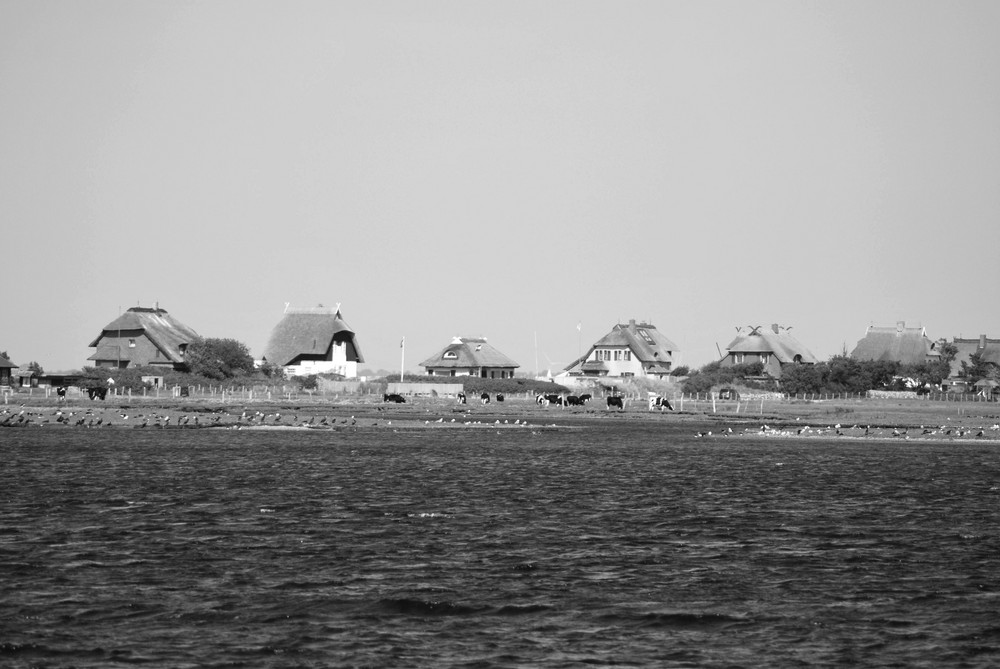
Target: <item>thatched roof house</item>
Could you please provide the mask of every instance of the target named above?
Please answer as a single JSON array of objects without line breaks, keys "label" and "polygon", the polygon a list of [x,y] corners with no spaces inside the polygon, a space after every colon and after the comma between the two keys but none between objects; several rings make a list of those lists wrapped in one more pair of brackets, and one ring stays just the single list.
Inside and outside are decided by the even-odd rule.
[{"label": "thatched roof house", "polygon": [[166,310],[154,306],[153,308],[133,307],[105,326],[100,334],[88,345],[97,350],[88,358],[98,367],[128,367],[153,366],[179,368],[183,365],[187,345],[201,338],[195,331],[169,315]]},{"label": "thatched roof house", "polygon": [[287,308],[281,320],[272,331],[264,353],[264,360],[285,369],[287,374],[296,376],[326,373],[340,375],[346,378],[357,378],[357,363],[363,363],[364,359],[360,351],[355,333],[343,319],[339,307],[331,308],[320,305],[313,308]]},{"label": "thatched roof house", "polygon": [[679,354],[678,347],[650,323],[638,323],[633,319],[627,324],[616,324],[611,331],[595,342],[587,353],[566,367],[564,371],[570,375],[622,377],[642,377],[663,378],[669,375]]},{"label": "thatched roof house", "polygon": [[775,324],[768,329],[758,325],[739,330],[737,336],[727,347],[727,353],[720,362],[722,366],[762,363],[766,375],[779,380],[784,366],[802,364],[815,364],[819,361],[810,351],[789,334],[788,329]]},{"label": "thatched roof house", "polygon": [[15,364],[4,356],[0,355],[0,386],[10,386],[12,377],[12,369],[16,369],[20,367]]},{"label": "thatched roof house", "polygon": [[515,370],[519,365],[487,342],[486,338],[455,337],[448,345],[419,364],[426,369],[427,375],[462,376],[477,376],[483,378],[512,378]]},{"label": "thatched roof house", "polygon": [[905,364],[916,364],[928,362],[935,362],[941,358],[936,348],[936,344],[928,338],[923,327],[906,327],[905,322],[901,321],[894,326],[884,327],[868,326],[865,337],[859,341],[849,356],[853,359],[863,361],[893,361]]}]

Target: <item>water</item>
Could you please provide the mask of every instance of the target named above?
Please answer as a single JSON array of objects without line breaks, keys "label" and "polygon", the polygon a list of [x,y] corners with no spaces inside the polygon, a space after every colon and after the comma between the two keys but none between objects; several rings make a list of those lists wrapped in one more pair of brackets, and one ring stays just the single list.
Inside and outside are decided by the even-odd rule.
[{"label": "water", "polygon": [[878,665],[987,667],[1000,663],[1000,538],[1000,461],[995,444],[693,438],[688,429],[617,425],[560,430],[426,429],[343,432],[198,430],[174,431],[27,429],[0,432],[0,665],[7,667],[226,666],[268,667],[373,666],[477,667]]}]

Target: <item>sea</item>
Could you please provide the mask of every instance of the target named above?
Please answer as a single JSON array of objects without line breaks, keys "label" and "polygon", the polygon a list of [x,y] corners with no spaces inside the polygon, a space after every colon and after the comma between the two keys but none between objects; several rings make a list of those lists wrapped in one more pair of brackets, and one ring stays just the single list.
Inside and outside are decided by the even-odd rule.
[{"label": "sea", "polygon": [[340,430],[156,430],[43,428],[0,431],[0,667],[803,667],[807,666],[992,667],[1000,665],[1000,452],[996,442],[883,441],[700,436],[687,425],[598,425],[494,430],[492,426]]}]

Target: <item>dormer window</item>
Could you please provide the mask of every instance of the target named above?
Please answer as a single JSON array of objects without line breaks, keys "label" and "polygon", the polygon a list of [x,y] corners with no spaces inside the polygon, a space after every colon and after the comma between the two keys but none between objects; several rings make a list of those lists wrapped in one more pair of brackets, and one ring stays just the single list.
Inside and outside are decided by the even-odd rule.
[{"label": "dormer window", "polygon": [[129,338],[128,343],[129,348],[135,348],[136,344],[135,339],[130,339]]},{"label": "dormer window", "polygon": [[453,351],[447,351],[443,354],[443,358],[446,359],[453,360],[458,358],[457,354]]}]

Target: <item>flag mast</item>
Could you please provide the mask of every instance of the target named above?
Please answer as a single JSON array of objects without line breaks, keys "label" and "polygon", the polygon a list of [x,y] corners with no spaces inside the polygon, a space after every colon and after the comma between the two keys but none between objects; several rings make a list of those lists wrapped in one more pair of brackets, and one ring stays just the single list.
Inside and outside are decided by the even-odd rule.
[{"label": "flag mast", "polygon": [[405,336],[401,338],[400,349],[401,347],[401,364],[400,379],[400,383],[402,383],[404,379],[405,350]]}]

